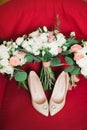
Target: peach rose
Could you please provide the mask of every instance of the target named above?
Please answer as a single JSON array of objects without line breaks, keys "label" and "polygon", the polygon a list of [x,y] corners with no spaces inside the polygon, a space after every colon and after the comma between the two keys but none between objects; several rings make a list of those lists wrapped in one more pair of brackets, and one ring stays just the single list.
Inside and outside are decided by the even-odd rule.
[{"label": "peach rose", "polygon": [[20,65],[20,59],[16,56],[12,56],[10,59],[10,65],[12,66],[16,66]]},{"label": "peach rose", "polygon": [[72,46],[71,45],[70,51],[72,52],[76,52],[82,49],[81,45],[75,44]]},{"label": "peach rose", "polygon": [[72,90],[72,87],[74,87],[74,89],[77,85],[77,81],[78,83],[80,79],[75,75],[71,75],[71,81],[73,82],[69,84],[69,90]]},{"label": "peach rose", "polygon": [[58,47],[58,52],[61,53],[62,52],[62,48],[60,47]]},{"label": "peach rose", "polygon": [[54,30],[54,34],[58,34],[60,32],[58,30]]},{"label": "peach rose", "polygon": [[54,37],[50,35],[49,37],[48,35],[48,38],[49,42],[53,41]]},{"label": "peach rose", "polygon": [[79,60],[85,57],[84,56],[84,55],[80,53],[75,53],[74,56],[74,60]]},{"label": "peach rose", "polygon": [[72,82],[79,82],[80,79],[75,75],[72,75],[71,78]]},{"label": "peach rose", "polygon": [[72,84],[69,83],[68,90],[72,90],[73,87]]},{"label": "peach rose", "polygon": [[21,55],[21,56],[25,57],[26,53],[24,52],[20,51],[17,53]]}]

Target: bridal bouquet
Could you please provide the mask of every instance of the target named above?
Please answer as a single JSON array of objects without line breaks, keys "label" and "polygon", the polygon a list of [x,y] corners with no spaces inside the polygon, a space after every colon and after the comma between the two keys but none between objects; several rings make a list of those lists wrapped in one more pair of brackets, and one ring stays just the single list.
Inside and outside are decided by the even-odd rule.
[{"label": "bridal bouquet", "polygon": [[37,28],[39,29],[35,31],[28,35],[28,37],[24,40],[20,42],[21,38],[18,38],[16,41],[17,45],[22,49],[20,50],[26,52],[27,57],[26,58],[30,60],[31,59],[35,61],[43,62],[42,63],[42,67],[41,71],[40,78],[45,89],[51,88],[55,80],[55,77],[51,69],[51,64],[52,66],[57,65],[61,64],[60,63],[59,59],[57,57],[60,52],[61,54],[63,44],[67,42],[66,41],[65,36],[61,33],[58,32],[58,30],[50,31],[49,32],[45,26],[41,29],[42,28]]},{"label": "bridal bouquet", "polygon": [[[26,64],[28,62],[40,62],[42,63],[42,67],[40,75],[40,77],[42,84],[45,89],[51,88],[55,81],[55,77],[53,72],[51,68],[51,66],[58,66],[66,64],[69,66],[63,70],[67,72],[68,72],[70,76],[70,83],[73,85],[75,85],[78,80],[78,74],[81,74],[87,77],[87,41],[80,40],[82,41],[75,40],[75,33],[73,32],[70,33],[70,37],[68,38],[67,38],[61,33],[57,30],[48,31],[47,27],[44,26],[43,28],[39,28],[35,31],[27,35],[23,35],[22,37],[18,37],[15,41],[3,41],[3,44],[0,45],[0,73],[8,75],[10,75],[11,79],[13,76],[17,82],[24,84],[23,85],[27,90],[27,84],[26,86],[27,78],[27,71],[26,73],[23,69],[22,71],[22,65]],[[61,62],[58,57],[59,55],[63,56],[65,59],[66,63],[61,63]],[[75,79],[77,80],[73,80],[73,76]]]}]

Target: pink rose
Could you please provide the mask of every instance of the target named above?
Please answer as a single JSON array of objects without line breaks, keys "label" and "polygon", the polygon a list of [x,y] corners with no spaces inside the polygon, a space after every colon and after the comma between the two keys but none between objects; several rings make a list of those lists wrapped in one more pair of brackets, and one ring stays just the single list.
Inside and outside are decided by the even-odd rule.
[{"label": "pink rose", "polygon": [[58,47],[58,52],[61,53],[62,52],[62,48],[60,47]]},{"label": "pink rose", "polygon": [[69,83],[68,90],[72,90],[73,87],[72,84]]},{"label": "pink rose", "polygon": [[72,82],[79,82],[80,79],[75,75],[72,75],[71,78]]},{"label": "pink rose", "polygon": [[25,57],[26,53],[24,52],[20,51],[17,53],[21,55],[21,56]]},{"label": "pink rose", "polygon": [[71,45],[70,51],[72,52],[76,52],[82,49],[81,45],[75,44],[72,46]]},{"label": "pink rose", "polygon": [[54,34],[58,34],[60,32],[58,30],[54,30]]},{"label": "pink rose", "polygon": [[71,75],[71,83],[69,83],[69,85],[68,90],[72,90],[73,86],[75,88],[77,85],[77,81],[78,83],[80,79],[75,75]]},{"label": "pink rose", "polygon": [[75,53],[74,56],[74,60],[79,60],[85,57],[84,56],[84,55],[80,53]]},{"label": "pink rose", "polygon": [[48,40],[49,42],[53,41],[54,37],[50,35],[49,37],[48,35]]},{"label": "pink rose", "polygon": [[20,65],[20,59],[16,56],[12,56],[10,59],[10,65],[12,66],[16,66]]}]

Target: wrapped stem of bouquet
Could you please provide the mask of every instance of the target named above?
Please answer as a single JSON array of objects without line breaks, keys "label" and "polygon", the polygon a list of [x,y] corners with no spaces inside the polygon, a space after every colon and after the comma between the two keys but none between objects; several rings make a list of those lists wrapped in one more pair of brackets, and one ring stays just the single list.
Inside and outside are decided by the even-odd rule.
[{"label": "wrapped stem of bouquet", "polygon": [[50,65],[50,61],[46,62],[42,62],[42,67],[40,75],[40,79],[45,90],[48,90],[48,88],[51,89],[53,84],[54,84],[55,80],[55,77]]}]

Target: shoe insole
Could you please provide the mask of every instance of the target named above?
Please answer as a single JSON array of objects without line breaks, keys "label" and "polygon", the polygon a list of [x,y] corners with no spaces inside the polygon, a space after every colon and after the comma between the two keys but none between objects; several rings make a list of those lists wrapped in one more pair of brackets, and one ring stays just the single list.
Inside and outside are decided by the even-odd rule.
[{"label": "shoe insole", "polygon": [[31,75],[29,82],[30,82],[29,85],[30,85],[30,89],[31,95],[34,101],[38,102],[36,103],[41,103],[45,102],[46,99],[45,98],[44,89],[43,91],[42,85],[40,81],[40,80],[37,75]]}]

